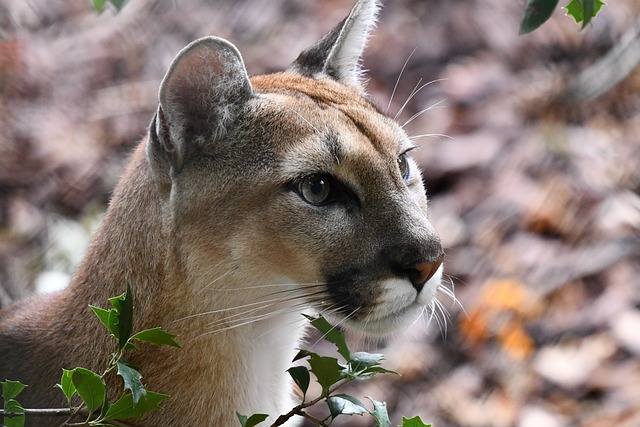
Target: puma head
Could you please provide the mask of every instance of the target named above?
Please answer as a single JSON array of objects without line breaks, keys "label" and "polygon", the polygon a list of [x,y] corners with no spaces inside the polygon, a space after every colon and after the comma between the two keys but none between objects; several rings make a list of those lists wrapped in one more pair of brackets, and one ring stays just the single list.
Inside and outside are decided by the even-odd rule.
[{"label": "puma head", "polygon": [[384,334],[416,318],[433,300],[442,278],[443,252],[439,238],[427,217],[428,207],[420,172],[409,152],[415,147],[401,127],[366,98],[360,63],[370,30],[374,27],[379,6],[376,0],[359,0],[349,16],[313,46],[303,52],[285,72],[249,78],[239,51],[228,41],[210,36],[194,41],[178,54],[161,84],[158,109],[152,123],[146,151],[158,189],[162,190],[168,214],[166,228],[174,235],[176,259],[188,282],[207,305],[219,283],[232,283],[238,294],[228,299],[235,304],[265,301],[265,309],[275,299],[280,310],[301,310],[310,307],[341,321],[342,325],[370,334]]}]

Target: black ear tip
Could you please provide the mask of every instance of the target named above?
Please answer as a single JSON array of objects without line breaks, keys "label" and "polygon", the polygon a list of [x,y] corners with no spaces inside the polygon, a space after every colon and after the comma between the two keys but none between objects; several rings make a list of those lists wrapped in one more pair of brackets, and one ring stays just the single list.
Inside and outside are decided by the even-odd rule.
[{"label": "black ear tip", "polygon": [[346,19],[345,18],[329,32],[322,37],[318,42],[303,51],[292,64],[290,69],[306,77],[312,77],[325,71],[326,62],[340,35]]}]

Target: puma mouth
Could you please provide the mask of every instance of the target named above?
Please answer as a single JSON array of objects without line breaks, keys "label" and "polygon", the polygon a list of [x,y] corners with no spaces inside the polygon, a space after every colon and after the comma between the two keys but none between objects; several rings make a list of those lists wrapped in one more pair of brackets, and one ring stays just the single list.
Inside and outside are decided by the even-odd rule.
[{"label": "puma mouth", "polygon": [[399,310],[376,317],[364,316],[360,318],[347,318],[341,323],[348,328],[348,329],[370,335],[386,335],[399,329],[411,322],[416,320],[423,310],[423,306],[419,304],[414,303]]},{"label": "puma mouth", "polygon": [[[409,280],[394,278],[362,285],[356,280],[344,280],[340,283],[341,297],[345,298],[349,297],[349,304],[341,311],[330,316],[350,329],[372,335],[385,335],[403,327],[416,320],[427,307],[432,305],[438,289],[441,285],[443,266],[440,266],[417,294],[415,289]],[[366,293],[361,290],[367,289]]]}]

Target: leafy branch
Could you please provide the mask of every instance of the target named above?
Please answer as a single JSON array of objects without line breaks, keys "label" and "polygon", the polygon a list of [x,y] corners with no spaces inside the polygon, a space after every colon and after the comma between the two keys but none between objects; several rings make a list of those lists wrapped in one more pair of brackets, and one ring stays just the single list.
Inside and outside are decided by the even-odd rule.
[{"label": "leafy branch", "polygon": [[113,7],[119,12],[124,6],[127,0],[91,0],[92,6],[97,13],[102,13],[105,9],[108,3]]},{"label": "leafy branch", "polygon": [[[180,348],[179,344],[174,340],[175,336],[159,328],[147,329],[133,334],[133,297],[128,282],[124,294],[108,299],[113,308],[107,309],[90,306],[100,321],[109,331],[117,343],[117,351],[113,353],[106,369],[100,375],[86,368],[78,367],[71,370],[63,369],[60,383],[56,385],[63,393],[70,407],[61,409],[26,409],[15,399],[27,386],[19,382],[7,380],[2,382],[3,409],[0,413],[4,418],[3,425],[7,427],[24,427],[25,416],[66,416],[65,425],[85,425],[92,426],[123,425],[117,420],[139,418],[148,412],[159,409],[159,403],[170,396],[147,390],[141,381],[142,376],[136,369],[128,365],[125,358],[125,351],[136,349],[135,341],[158,345],[167,345]],[[122,379],[124,384],[122,393],[118,400],[111,404],[107,398],[106,375],[115,370]],[[72,419],[80,415],[85,416],[85,421],[78,423],[71,423]],[[77,395],[82,402],[75,407],[72,402]]]},{"label": "leafy branch", "polygon": [[[534,31],[550,18],[553,12],[556,8],[560,0],[527,0],[523,17],[521,22],[520,31],[521,35]],[[601,0],[572,0],[564,7],[567,15],[571,16],[578,24],[582,23],[580,30],[585,28],[596,16],[600,10],[606,3]]]},{"label": "leafy branch", "polygon": [[[378,427],[390,427],[390,422],[385,403],[366,396],[374,409],[369,409],[363,402],[356,398],[347,394],[337,392],[352,381],[369,379],[378,374],[398,374],[395,372],[384,368],[380,365],[385,356],[381,354],[373,354],[365,352],[351,352],[346,343],[344,333],[327,322],[322,316],[316,317],[305,316],[316,329],[323,334],[324,339],[336,345],[338,354],[344,359],[345,363],[340,363],[337,358],[325,356],[303,349],[298,352],[293,361],[306,359],[310,369],[305,366],[294,366],[287,371],[290,375],[302,393],[301,402],[286,413],[277,418],[271,427],[282,426],[291,418],[296,415],[304,417],[320,427],[329,427],[334,419],[340,415],[363,415],[368,414],[373,417]],[[267,419],[267,414],[255,414],[249,417],[237,414],[239,420],[242,427],[253,427],[263,422]],[[317,419],[305,410],[323,401],[327,402],[328,414],[324,419]],[[322,390],[318,397],[308,399],[307,395],[310,383],[310,372],[313,373]],[[403,423],[401,427],[427,427],[418,416],[410,419],[403,418]]]},{"label": "leafy branch", "polygon": [[[159,409],[159,404],[170,396],[147,390],[141,381],[141,374],[125,360],[125,352],[136,350],[137,342],[180,347],[173,335],[159,328],[153,328],[133,333],[133,297],[128,282],[124,294],[109,299],[112,309],[89,306],[117,343],[117,350],[113,353],[105,370],[100,375],[81,366],[71,370],[63,369],[60,383],[56,385],[63,393],[69,407],[54,409],[25,409],[16,399],[26,386],[18,381],[7,380],[2,382],[3,410],[0,410],[0,417],[5,427],[24,427],[25,417],[52,416],[66,417],[65,426],[128,426],[123,420],[140,418],[148,412]],[[378,374],[397,374],[381,366],[384,355],[361,352],[351,352],[346,343],[344,333],[327,322],[322,316],[314,317],[306,316],[311,324],[323,334],[324,339],[334,344],[344,363],[334,357],[324,356],[304,349],[299,351],[293,361],[306,360],[309,367],[300,365],[293,366],[287,371],[302,393],[301,402],[286,413],[279,416],[270,426],[281,426],[294,416],[301,416],[321,427],[329,427],[337,416],[344,415],[371,415],[379,427],[390,427],[390,421],[385,403],[367,396],[371,409],[359,399],[339,391],[352,381],[369,379]],[[108,400],[105,376],[114,371],[123,379],[123,389],[119,398],[113,403]],[[254,427],[269,418],[266,414],[255,414],[248,416],[236,414],[242,427]],[[328,409],[328,415],[319,420],[306,410],[324,401]],[[411,419],[403,418],[402,427],[429,427],[417,416]],[[312,398],[308,396],[312,373],[321,388],[319,395]],[[81,416],[85,419],[80,422],[71,422]]]}]

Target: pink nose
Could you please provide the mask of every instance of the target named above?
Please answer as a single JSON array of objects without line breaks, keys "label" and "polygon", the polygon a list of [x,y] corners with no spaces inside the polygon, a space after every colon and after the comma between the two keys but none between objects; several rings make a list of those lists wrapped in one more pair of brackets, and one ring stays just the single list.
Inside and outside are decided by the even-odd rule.
[{"label": "pink nose", "polygon": [[444,258],[441,258],[434,262],[423,261],[407,266],[406,269],[409,273],[409,278],[411,282],[414,287],[419,292],[421,291],[425,283],[434,276],[437,271],[442,264]]}]

